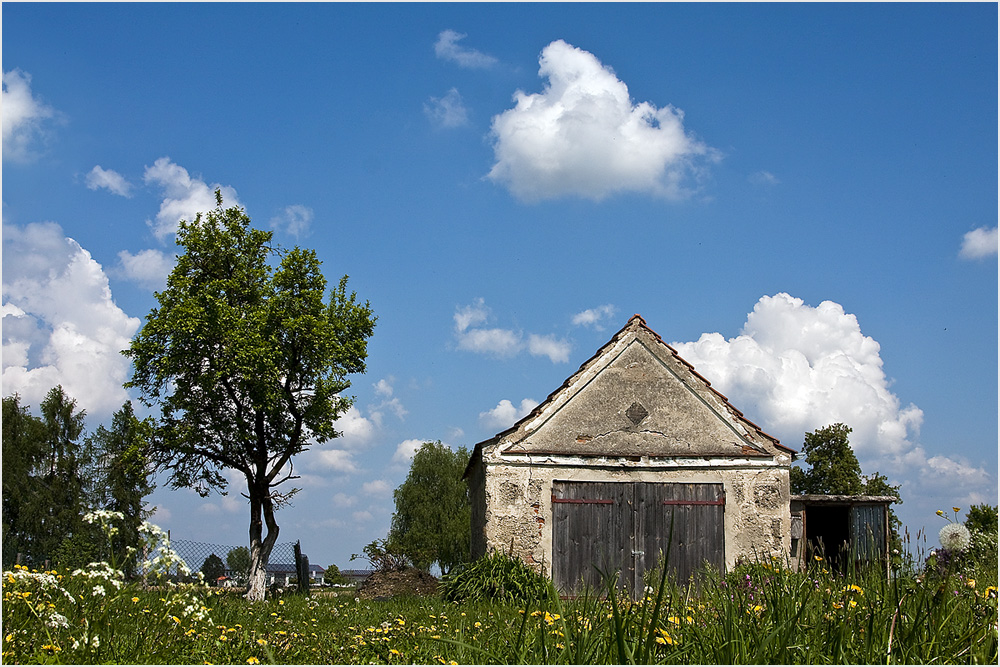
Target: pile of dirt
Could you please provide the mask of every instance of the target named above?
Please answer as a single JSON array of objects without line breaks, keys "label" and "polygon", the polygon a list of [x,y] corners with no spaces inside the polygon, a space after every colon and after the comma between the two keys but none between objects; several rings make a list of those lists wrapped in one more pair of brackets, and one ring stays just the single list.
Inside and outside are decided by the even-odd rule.
[{"label": "pile of dirt", "polygon": [[413,568],[388,572],[376,571],[363,582],[356,591],[359,598],[366,599],[384,599],[402,595],[431,596],[437,594],[438,580],[430,574]]}]

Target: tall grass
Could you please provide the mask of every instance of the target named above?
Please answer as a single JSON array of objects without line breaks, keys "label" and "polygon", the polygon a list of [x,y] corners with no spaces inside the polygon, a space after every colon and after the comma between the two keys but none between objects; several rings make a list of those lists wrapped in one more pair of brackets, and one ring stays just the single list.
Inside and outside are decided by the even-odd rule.
[{"label": "tall grass", "polygon": [[198,586],[142,586],[140,582],[126,583],[110,563],[72,572],[33,572],[20,568],[3,573],[3,663],[110,663],[325,664],[405,663],[592,664],[683,663],[710,664],[775,663],[879,664],[944,662],[997,664],[996,569],[954,559],[948,567],[927,567],[918,559],[894,568],[862,568],[839,574],[820,559],[800,573],[771,560],[742,563],[723,576],[704,572],[699,585],[676,586],[662,572],[638,601],[609,585],[574,600],[544,599],[515,603],[492,600],[451,602],[438,598],[402,598],[376,602],[324,593],[248,603],[235,592]]}]

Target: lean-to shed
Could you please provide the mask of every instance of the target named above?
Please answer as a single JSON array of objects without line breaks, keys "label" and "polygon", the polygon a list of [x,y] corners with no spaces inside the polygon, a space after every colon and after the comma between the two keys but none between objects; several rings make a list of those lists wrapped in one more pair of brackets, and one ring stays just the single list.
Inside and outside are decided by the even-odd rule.
[{"label": "lean-to shed", "polygon": [[508,430],[476,445],[466,472],[472,499],[472,557],[494,550],[511,552],[553,579],[563,594],[577,592],[582,584],[600,585],[600,572],[621,572],[619,584],[635,592],[642,590],[642,573],[657,567],[660,554],[669,551],[669,566],[678,578],[687,578],[706,562],[719,569],[733,566],[738,558],[786,557],[790,548],[789,470],[794,452],[750,422],[636,315],[538,407]]}]

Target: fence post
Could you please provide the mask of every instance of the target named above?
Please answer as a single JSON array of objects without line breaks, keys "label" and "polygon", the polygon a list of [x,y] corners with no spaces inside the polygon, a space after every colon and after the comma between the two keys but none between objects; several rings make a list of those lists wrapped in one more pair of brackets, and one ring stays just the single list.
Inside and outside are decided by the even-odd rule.
[{"label": "fence post", "polygon": [[308,594],[309,590],[309,583],[308,562],[307,558],[302,555],[301,550],[300,541],[296,541],[294,545],[294,552],[297,581],[297,587],[300,592]]}]

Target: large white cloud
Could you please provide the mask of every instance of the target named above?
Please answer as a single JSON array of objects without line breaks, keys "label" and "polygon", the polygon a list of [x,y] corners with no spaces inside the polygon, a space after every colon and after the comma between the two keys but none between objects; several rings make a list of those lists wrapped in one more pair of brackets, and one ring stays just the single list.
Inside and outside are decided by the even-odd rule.
[{"label": "large white cloud", "polygon": [[980,259],[998,254],[998,228],[981,227],[964,234],[959,256],[966,259]]},{"label": "large white cloud", "polygon": [[548,80],[542,93],[528,94],[519,90],[513,95],[516,105],[493,118],[492,129],[496,162],[487,176],[495,182],[505,185],[517,197],[528,202],[571,195],[598,201],[614,193],[629,191],[677,198],[689,192],[685,182],[696,165],[696,158],[714,157],[715,152],[686,133],[683,123],[683,112],[671,106],[659,108],[648,102],[633,103],[626,85],[592,54],[558,39],[541,51],[539,75]]},{"label": "large white cloud", "polygon": [[785,293],[762,297],[750,312],[740,335],[728,340],[718,333],[704,333],[698,341],[673,344],[680,354],[746,413],[753,414],[778,436],[797,448],[804,433],[840,421],[853,427],[851,442],[859,457],[898,458],[914,447],[911,438],[918,433],[923,414],[914,404],[903,406],[890,390],[877,342],[862,333],[856,317],[832,301],[825,301],[815,308]]},{"label": "large white cloud", "polygon": [[22,227],[4,224],[3,229],[3,392],[5,396],[18,392],[27,404],[37,405],[48,390],[58,384],[90,414],[98,417],[110,415],[128,398],[121,384],[127,379],[129,362],[119,351],[127,348],[141,321],[124,313],[114,302],[107,277],[102,268],[75,240],[66,237],[58,223],[33,223]]},{"label": "large white cloud", "polygon": [[813,307],[785,293],[762,297],[747,318],[740,335],[728,340],[718,333],[705,333],[695,342],[672,343],[682,357],[752,419],[794,449],[800,449],[804,433],[838,422],[852,427],[851,444],[866,472],[881,471],[894,483],[902,483],[905,497],[915,497],[918,506],[928,502],[983,502],[977,499],[991,494],[995,503],[995,480],[989,472],[960,457],[929,454],[918,440],[923,413],[915,404],[904,405],[889,388],[891,382],[884,372],[879,343],[863,334],[857,318],[830,300]]},{"label": "large white cloud", "polygon": [[157,238],[161,240],[176,232],[180,220],[193,221],[199,212],[204,213],[216,209],[215,190],[221,190],[225,206],[241,205],[233,188],[217,184],[209,185],[205,181],[192,177],[185,168],[172,162],[169,157],[161,157],[145,170],[144,182],[161,188],[164,198],[155,219],[148,222]]},{"label": "large white cloud", "polygon": [[34,97],[31,90],[31,75],[16,69],[2,74],[2,95],[0,95],[0,109],[2,109],[2,151],[4,160],[12,159],[17,161],[30,160],[34,155],[31,144],[44,136],[44,122],[57,116],[54,110]]}]

